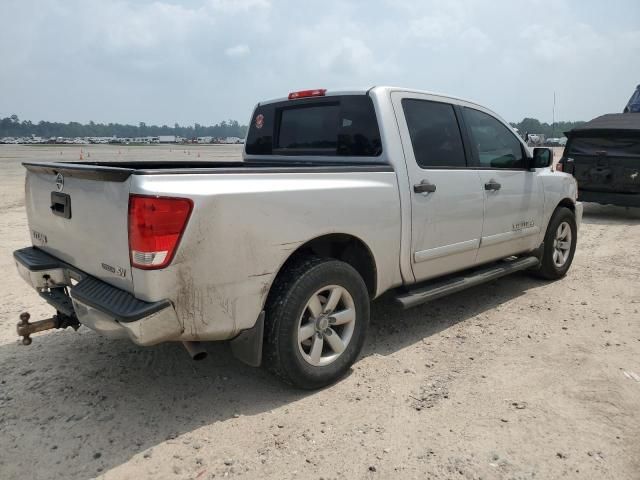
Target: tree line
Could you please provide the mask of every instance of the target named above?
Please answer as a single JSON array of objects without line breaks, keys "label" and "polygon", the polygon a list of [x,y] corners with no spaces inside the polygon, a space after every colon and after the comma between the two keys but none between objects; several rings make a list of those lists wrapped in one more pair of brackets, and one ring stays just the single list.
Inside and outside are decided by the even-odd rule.
[{"label": "tree line", "polygon": [[565,132],[569,131],[584,124],[584,121],[577,121],[573,122],[567,121],[561,121],[550,124],[538,120],[534,118],[524,118],[520,123],[510,123],[513,127],[517,128],[521,135],[530,134],[543,134],[547,138],[556,138],[565,136]]},{"label": "tree line", "polygon": [[210,136],[219,138],[232,137],[244,137],[248,127],[240,124],[235,120],[224,121],[210,126],[201,125],[197,123],[191,126],[182,126],[176,123],[172,126],[164,125],[151,125],[141,122],[137,125],[133,125],[114,123],[96,123],[91,121],[87,124],[72,122],[67,123],[42,121],[35,123],[29,120],[20,120],[16,114],[0,119],[0,137],[26,137],[34,135],[42,138],[59,137],[110,137],[114,136],[122,138],[167,135],[174,135],[186,138]]},{"label": "tree line", "polygon": [[[182,126],[176,123],[172,126],[164,125],[160,126],[151,125],[141,122],[137,125],[133,125],[114,123],[96,123],[91,121],[87,124],[72,122],[66,123],[42,121],[34,123],[29,120],[20,120],[16,114],[0,119],[0,137],[24,137],[33,135],[44,138],[57,137],[110,137],[114,136],[122,138],[167,135],[174,135],[186,138],[210,136],[219,138],[230,137],[237,137],[244,138],[248,127],[240,124],[235,120],[224,121],[210,126],[206,126],[196,123],[192,126]],[[520,122],[510,124],[522,134],[529,133],[544,134],[546,138],[563,136],[565,132],[586,123],[581,121],[573,122],[562,121],[551,124],[532,118],[525,118]]]}]

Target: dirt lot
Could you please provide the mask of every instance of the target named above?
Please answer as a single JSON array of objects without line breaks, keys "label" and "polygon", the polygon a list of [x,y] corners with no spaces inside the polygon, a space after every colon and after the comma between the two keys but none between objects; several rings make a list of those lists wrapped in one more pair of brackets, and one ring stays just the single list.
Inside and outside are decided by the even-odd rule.
[{"label": "dirt lot", "polygon": [[[126,341],[107,341],[84,327],[77,331],[58,331],[36,336],[30,348],[17,344],[14,328],[19,313],[28,309],[36,320],[52,312],[16,274],[10,252],[29,243],[23,204],[23,171],[18,162],[30,159],[78,159],[80,147],[53,148],[0,146],[1,178],[0,268],[6,273],[0,312],[0,478],[133,478],[333,478],[640,479],[640,211],[587,205],[574,265],[565,279],[548,284],[520,274],[405,312],[383,297],[373,304],[371,332],[362,356],[349,376],[334,386],[315,392],[301,392],[286,387],[265,372],[242,365],[232,357],[227,345],[211,345],[207,360],[195,364],[177,343],[142,349]],[[160,147],[93,147],[82,151],[93,160],[108,158],[168,158],[238,156],[236,147],[205,147],[189,150]]]}]

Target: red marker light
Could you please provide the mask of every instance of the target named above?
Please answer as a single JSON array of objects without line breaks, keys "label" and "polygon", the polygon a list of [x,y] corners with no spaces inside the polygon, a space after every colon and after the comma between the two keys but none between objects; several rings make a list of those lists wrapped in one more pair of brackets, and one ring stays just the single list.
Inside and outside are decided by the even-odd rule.
[{"label": "red marker light", "polygon": [[311,90],[306,90],[294,92],[289,93],[288,98],[290,100],[303,98],[314,97],[325,96],[327,89],[313,89]]}]

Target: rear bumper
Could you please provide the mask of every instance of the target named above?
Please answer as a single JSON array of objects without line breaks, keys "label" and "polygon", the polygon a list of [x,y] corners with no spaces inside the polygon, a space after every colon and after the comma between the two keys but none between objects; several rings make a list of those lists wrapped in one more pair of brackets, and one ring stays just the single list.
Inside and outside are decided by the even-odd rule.
[{"label": "rear bumper", "polygon": [[585,190],[579,190],[578,197],[581,202],[592,202],[602,204],[608,204],[620,206],[640,207],[640,193],[637,194],[629,193],[602,192]]},{"label": "rear bumper", "polygon": [[129,293],[105,283],[34,247],[28,247],[14,252],[14,258],[19,273],[24,280],[39,292],[44,299],[58,310],[63,308],[59,302],[59,297],[43,294],[51,289],[67,288],[75,314],[80,323],[106,336],[116,338],[128,338],[140,345],[150,345],[179,338],[183,330],[172,304],[169,300],[154,302],[143,302]]}]

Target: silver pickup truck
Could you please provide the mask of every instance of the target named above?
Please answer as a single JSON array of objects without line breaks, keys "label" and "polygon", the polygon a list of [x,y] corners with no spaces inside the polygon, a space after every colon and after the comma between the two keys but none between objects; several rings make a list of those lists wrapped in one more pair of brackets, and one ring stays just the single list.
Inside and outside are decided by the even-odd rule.
[{"label": "silver pickup truck", "polygon": [[287,98],[258,103],[251,118],[242,162],[142,162],[26,163],[26,203],[32,246],[13,252],[19,273],[57,312],[51,318],[32,323],[25,312],[17,328],[26,345],[33,333],[51,328],[86,326],[109,337],[127,337],[140,346],[181,340],[195,359],[206,355],[201,342],[230,340],[234,354],[250,365],[264,365],[287,382],[303,388],[316,388],[333,382],[348,370],[360,352],[367,331],[370,300],[389,290],[402,307],[411,307],[517,271],[528,270],[549,280],[563,277],[572,263],[582,210],[573,176],[553,170],[551,150],[540,148],[531,152],[508,124],[489,109],[461,99],[403,88],[375,87],[367,90],[332,92],[321,89],[290,93]]}]

